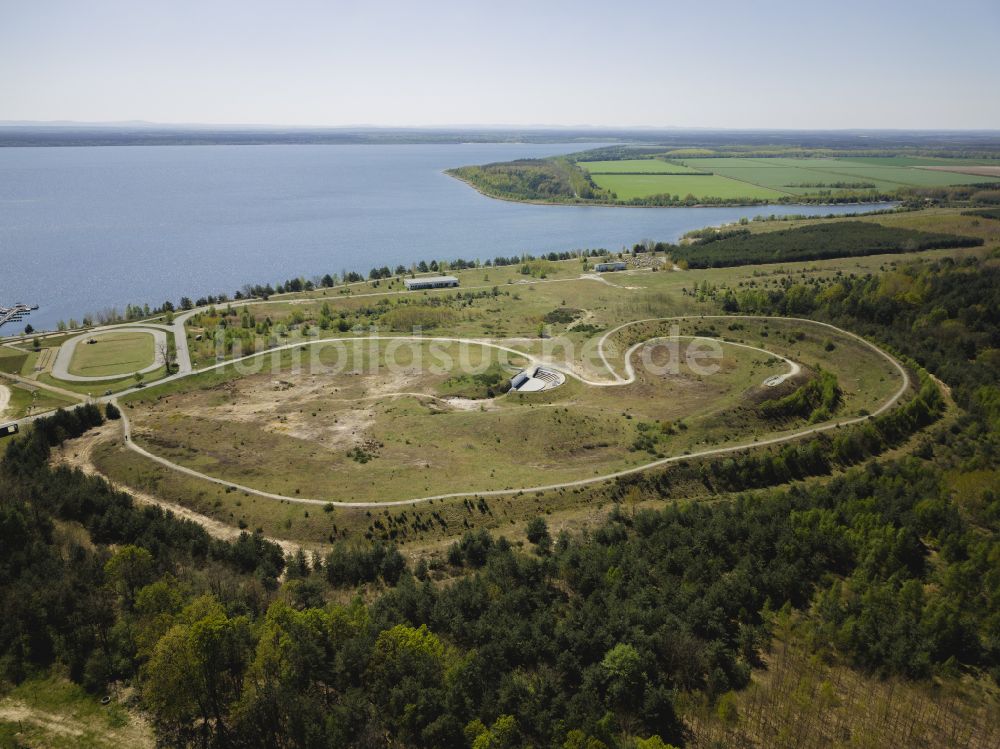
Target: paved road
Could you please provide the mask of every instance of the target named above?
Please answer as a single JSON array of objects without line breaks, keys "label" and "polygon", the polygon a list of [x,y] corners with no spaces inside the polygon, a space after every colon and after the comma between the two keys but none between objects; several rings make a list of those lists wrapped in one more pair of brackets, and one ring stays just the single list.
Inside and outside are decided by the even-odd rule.
[{"label": "paved road", "polygon": [[[86,376],[71,374],[68,369],[77,346],[93,337],[95,333],[86,333],[66,340],[60,347],[51,372],[52,376],[63,381],[83,383],[106,382],[123,379],[133,376],[134,372],[111,376]],[[143,374],[154,372],[162,366],[158,353],[161,347],[167,345],[167,331],[161,327],[132,325],[115,328],[119,332],[142,332],[150,334],[154,337],[154,360],[152,364],[138,371]]]}]

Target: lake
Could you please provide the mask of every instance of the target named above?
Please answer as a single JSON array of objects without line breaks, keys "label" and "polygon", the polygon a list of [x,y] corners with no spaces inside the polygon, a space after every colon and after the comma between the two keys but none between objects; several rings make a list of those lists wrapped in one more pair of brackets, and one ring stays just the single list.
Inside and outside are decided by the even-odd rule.
[{"label": "lake", "polygon": [[669,241],[694,228],[770,213],[842,213],[860,210],[858,206],[793,206],[714,208],[632,208],[528,205],[489,199],[441,172],[448,167],[580,151],[595,144],[159,146],[37,148],[0,148],[0,305],[22,302],[41,305],[28,319],[36,328],[53,328],[57,321],[131,303],[158,305],[164,301],[234,291],[246,283],[265,283],[353,270],[366,274],[371,267],[434,259],[477,258],[600,247],[616,250],[646,238]]}]

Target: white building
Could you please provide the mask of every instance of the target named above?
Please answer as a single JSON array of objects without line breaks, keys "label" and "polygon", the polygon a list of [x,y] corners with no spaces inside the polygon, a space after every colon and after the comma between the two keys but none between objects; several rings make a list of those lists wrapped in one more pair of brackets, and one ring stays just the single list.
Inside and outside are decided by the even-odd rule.
[{"label": "white building", "polygon": [[435,288],[456,287],[460,285],[458,279],[452,276],[430,276],[423,277],[404,279],[404,284],[408,290],[414,290]]}]

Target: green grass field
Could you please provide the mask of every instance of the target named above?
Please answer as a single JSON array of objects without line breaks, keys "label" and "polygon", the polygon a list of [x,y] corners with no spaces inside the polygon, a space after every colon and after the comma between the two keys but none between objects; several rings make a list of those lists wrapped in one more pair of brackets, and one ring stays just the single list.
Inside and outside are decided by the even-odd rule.
[{"label": "green grass field", "polygon": [[806,185],[833,185],[839,183],[872,183],[879,192],[887,193],[903,187],[929,187],[980,183],[990,181],[986,178],[917,168],[922,166],[955,164],[954,160],[887,158],[851,159],[845,158],[688,158],[683,162],[690,167],[774,189],[790,195],[812,195],[828,188],[834,194],[871,190],[871,188],[842,188],[801,186]]},{"label": "green grass field", "polygon": [[853,156],[842,159],[858,164],[865,164],[877,166],[917,167],[928,166],[962,166],[981,165],[995,162],[986,162],[981,159],[921,157],[906,156],[872,157]]},{"label": "green grass field", "polygon": [[831,168],[831,172],[890,182],[905,186],[922,187],[935,187],[955,185],[987,183],[995,180],[988,177],[925,169],[859,162],[852,159],[838,159],[839,165]]},{"label": "green grass field", "polygon": [[0,372],[19,374],[29,356],[28,352],[19,350],[4,346],[0,346]]},{"label": "green grass field", "polygon": [[30,415],[60,408],[67,408],[78,404],[53,392],[42,388],[34,388],[34,394],[29,387],[4,380],[0,380],[0,385],[9,388],[11,392],[10,402],[6,411],[2,416],[2,421],[15,420]]},{"label": "green grass field", "polygon": [[660,174],[695,173],[699,170],[677,163],[672,163],[659,159],[629,159],[623,160],[577,162],[577,166],[585,169],[592,174],[623,173],[645,173]]},{"label": "green grass field", "polygon": [[[733,149],[678,149],[660,152],[614,147],[543,159],[515,161],[448,170],[488,196],[509,200],[554,203],[588,203],[662,206],[699,203],[739,205],[754,201],[858,202],[899,197],[905,189],[944,187],[998,182],[999,177],[980,174],[962,174],[946,169],[988,165],[996,167],[997,160],[906,156],[884,157],[851,157],[850,152],[773,147],[759,150]],[[608,159],[607,156],[637,156],[637,158]]]},{"label": "green grass field", "polygon": [[599,187],[609,190],[616,194],[618,199],[626,201],[633,199],[665,194],[676,195],[683,199],[690,194],[698,199],[714,198],[723,200],[756,199],[776,199],[782,197],[782,192],[755,184],[740,181],[716,174],[704,175],[692,171],[691,176],[679,175],[639,174],[596,174],[591,177]]},{"label": "green grass field", "polygon": [[69,366],[69,373],[80,376],[111,377],[130,375],[153,364],[155,360],[154,341],[152,334],[145,332],[112,332],[108,333],[96,334],[91,338],[97,342],[91,345],[85,341],[77,345]]}]

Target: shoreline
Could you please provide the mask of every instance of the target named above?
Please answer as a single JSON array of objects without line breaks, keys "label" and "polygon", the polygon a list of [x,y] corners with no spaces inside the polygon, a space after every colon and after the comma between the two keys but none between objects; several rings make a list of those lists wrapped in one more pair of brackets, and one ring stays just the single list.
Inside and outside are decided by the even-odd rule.
[{"label": "shoreline", "polygon": [[[495,197],[478,189],[474,184],[443,169],[441,173],[464,183],[486,198],[512,203],[566,207],[639,208],[679,209],[701,208],[714,209],[747,207],[774,208],[797,206],[822,208],[849,206],[870,207],[870,209],[840,214],[806,213],[783,213],[772,211],[769,216],[761,212],[762,220],[772,220],[771,215],[782,221],[784,216],[805,219],[848,218],[897,211],[902,204],[898,201],[887,201],[875,203],[831,204],[777,204],[773,203],[755,204],[730,204],[720,205],[710,204],[662,206],[601,203],[558,203]],[[163,314],[159,313],[146,318],[98,324],[87,327],[80,326],[63,330],[43,328],[34,329],[31,334],[13,333],[5,335],[0,331],[0,345],[9,345],[23,342],[31,338],[86,333],[104,327],[126,324],[137,325],[162,318]],[[342,282],[331,288],[341,289],[369,285],[372,280],[367,278],[359,281]],[[698,228],[716,228],[729,224],[704,224]],[[284,292],[270,296],[276,299],[284,295],[299,292]],[[233,296],[221,304],[241,301]],[[175,314],[181,314],[184,310],[174,309]],[[873,206],[891,206],[877,209]]]},{"label": "shoreline", "polygon": [[591,201],[571,202],[509,197],[491,194],[465,178],[453,173],[451,169],[445,169],[441,173],[466,185],[484,197],[505,202],[521,204],[549,206],[626,208],[655,209],[684,208],[714,208],[759,207],[793,205],[824,207],[876,205],[884,203],[900,203],[900,200],[867,201],[832,203],[811,203],[791,202],[786,204],[772,202],[752,203],[736,201],[732,202],[658,205],[650,204],[636,204],[623,202]]}]

